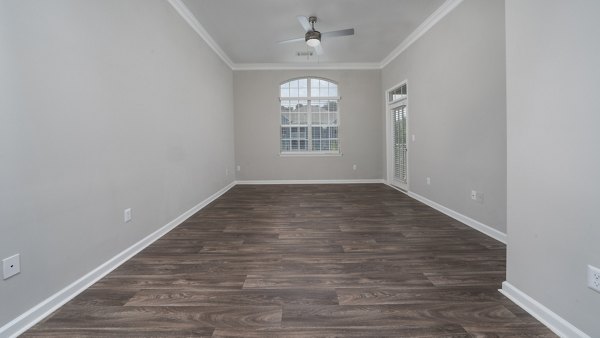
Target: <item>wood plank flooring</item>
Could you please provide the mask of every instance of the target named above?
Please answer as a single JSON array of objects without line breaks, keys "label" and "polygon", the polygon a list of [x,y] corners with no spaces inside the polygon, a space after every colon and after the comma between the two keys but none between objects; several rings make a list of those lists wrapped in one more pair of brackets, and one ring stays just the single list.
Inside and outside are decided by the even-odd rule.
[{"label": "wood plank flooring", "polygon": [[549,330],[498,292],[505,277],[505,246],[498,242],[382,184],[359,184],[355,185],[247,185],[237,186],[101,280],[23,335],[27,337],[367,337],[556,337]]}]

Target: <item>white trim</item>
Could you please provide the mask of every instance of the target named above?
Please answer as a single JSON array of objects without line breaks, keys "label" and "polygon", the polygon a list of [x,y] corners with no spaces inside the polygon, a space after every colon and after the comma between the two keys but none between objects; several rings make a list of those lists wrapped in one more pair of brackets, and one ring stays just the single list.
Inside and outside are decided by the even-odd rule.
[{"label": "white trim", "polygon": [[534,317],[560,337],[569,338],[579,337],[584,338],[590,338],[590,336],[585,333],[551,310],[511,284],[507,281],[502,282],[502,289],[499,290],[501,293]]},{"label": "white trim", "polygon": [[237,71],[250,70],[366,70],[381,69],[381,63],[239,63],[234,65],[232,69]]},{"label": "white trim", "polygon": [[234,63],[220,47],[200,23],[189,9],[183,2],[182,0],[167,0],[175,9],[181,16],[196,32],[213,50],[222,60],[224,62],[228,65],[230,69],[234,69]]},{"label": "white trim", "polygon": [[338,157],[343,156],[343,153],[339,152],[330,152],[316,151],[312,152],[308,151],[310,152],[284,152],[277,154],[281,157]]},{"label": "white trim", "polygon": [[[282,97],[280,95],[279,100],[280,101],[301,100],[305,101],[312,100],[341,100],[341,96],[335,96],[327,97],[317,96],[311,97],[313,96],[301,97],[292,97],[294,96]],[[305,77],[301,79],[322,79],[316,77],[308,76],[310,77]],[[288,126],[292,126],[294,125],[290,125]],[[289,80],[292,81],[294,80]],[[290,81],[285,81],[288,82]],[[331,82],[333,81],[328,81]]]},{"label": "white trim", "polygon": [[[422,196],[408,190],[407,194],[411,197],[443,213],[471,227],[472,228],[481,232],[505,244],[507,243],[507,235],[504,233],[489,226],[444,206],[428,199]],[[386,183],[390,186],[392,184]]]},{"label": "white trim", "polygon": [[167,224],[121,252],[115,256],[69,285],[30,309],[0,328],[0,337],[16,337],[40,321],[96,282],[171,230],[176,227],[197,212],[222,195],[234,186],[236,182],[232,182],[176,218]]},{"label": "white trim", "polygon": [[390,187],[410,197],[408,191],[404,190],[403,189],[392,184],[390,184],[386,182],[383,183]]},{"label": "white trim", "polygon": [[385,183],[383,179],[343,179],[339,180],[242,180],[236,181],[236,184],[243,185],[258,185],[281,184],[370,184]]},{"label": "white trim", "polygon": [[437,23],[461,3],[464,0],[446,0],[443,4],[422,23],[397,47],[386,57],[380,62],[380,68],[384,68],[386,66],[403,52],[411,45],[415,42]]}]

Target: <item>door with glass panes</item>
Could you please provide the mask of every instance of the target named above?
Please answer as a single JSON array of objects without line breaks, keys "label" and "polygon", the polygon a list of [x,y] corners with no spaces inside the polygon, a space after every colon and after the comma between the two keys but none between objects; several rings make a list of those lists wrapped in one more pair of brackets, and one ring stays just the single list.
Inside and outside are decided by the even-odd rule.
[{"label": "door with glass panes", "polygon": [[391,91],[388,99],[389,109],[391,116],[391,145],[392,155],[391,168],[392,173],[391,182],[394,186],[407,190],[408,184],[407,162],[408,160],[407,137],[407,92],[406,83],[393,90]]}]

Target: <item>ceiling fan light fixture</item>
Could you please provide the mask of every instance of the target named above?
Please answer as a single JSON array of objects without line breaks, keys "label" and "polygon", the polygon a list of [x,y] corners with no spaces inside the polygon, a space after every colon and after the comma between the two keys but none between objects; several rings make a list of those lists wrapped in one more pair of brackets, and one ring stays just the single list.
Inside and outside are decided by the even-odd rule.
[{"label": "ceiling fan light fixture", "polygon": [[306,44],[311,47],[315,47],[319,45],[320,43],[321,38],[321,34],[320,32],[315,30],[311,30],[311,31],[306,32],[305,37]]},{"label": "ceiling fan light fixture", "polygon": [[310,39],[306,41],[307,45],[311,47],[315,47],[319,45],[320,45],[320,41],[317,39]]},{"label": "ceiling fan light fixture", "polygon": [[[317,21],[317,16],[304,17],[306,16],[298,16],[296,17],[305,32],[304,40],[308,47],[314,48],[315,53],[318,55],[323,55],[324,51],[321,45],[321,39],[324,35],[328,39],[331,37],[336,37],[354,35],[354,28],[334,31],[330,31],[322,33],[315,29],[315,24]],[[279,44],[292,43],[297,42],[301,42],[303,38],[299,37],[299,38],[280,41]]]}]

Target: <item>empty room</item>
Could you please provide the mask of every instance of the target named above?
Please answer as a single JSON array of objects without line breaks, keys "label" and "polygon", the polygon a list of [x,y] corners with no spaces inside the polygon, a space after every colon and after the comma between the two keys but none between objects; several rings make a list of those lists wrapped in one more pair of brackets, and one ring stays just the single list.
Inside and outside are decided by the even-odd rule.
[{"label": "empty room", "polygon": [[0,0],[0,308],[0,337],[600,337],[600,94],[600,2],[591,0]]}]

